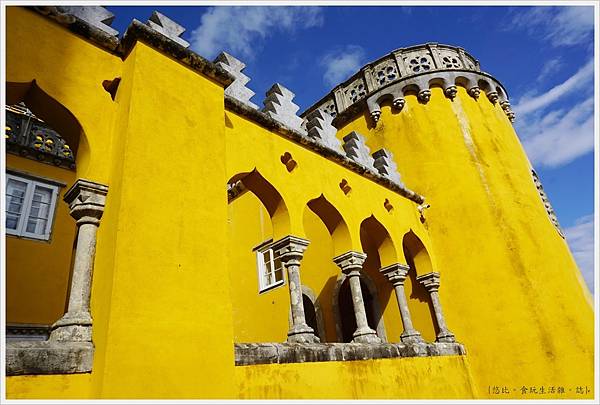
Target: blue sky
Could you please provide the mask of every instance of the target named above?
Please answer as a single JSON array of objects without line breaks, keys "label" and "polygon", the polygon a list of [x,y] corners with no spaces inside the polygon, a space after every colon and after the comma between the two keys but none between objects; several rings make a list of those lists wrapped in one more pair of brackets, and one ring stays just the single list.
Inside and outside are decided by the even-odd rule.
[{"label": "blue sky", "polygon": [[191,49],[211,60],[223,49],[248,64],[245,72],[251,79],[247,86],[257,93],[252,100],[261,107],[264,93],[277,81],[296,93],[295,101],[302,111],[325,95],[333,86],[349,77],[363,65],[397,48],[428,42],[436,42],[461,46],[480,60],[482,69],[492,74],[505,85],[517,116],[515,127],[533,165],[541,179],[588,285],[593,292],[594,266],[594,46],[594,8],[589,6],[559,7],[459,6],[389,6],[253,7],[141,6],[133,7],[107,6],[116,16],[112,26],[122,35],[133,18],[146,22],[154,8],[187,28],[182,37],[191,43]]}]

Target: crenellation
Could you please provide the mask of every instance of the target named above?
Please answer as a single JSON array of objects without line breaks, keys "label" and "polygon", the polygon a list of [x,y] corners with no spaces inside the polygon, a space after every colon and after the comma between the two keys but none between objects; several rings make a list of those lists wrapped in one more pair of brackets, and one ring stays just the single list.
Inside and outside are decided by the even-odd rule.
[{"label": "crenellation", "polygon": [[293,129],[303,133],[305,132],[302,126],[302,118],[298,117],[296,114],[300,107],[292,101],[296,95],[281,84],[276,83],[267,91],[265,100],[263,102],[265,107],[261,110],[273,118],[279,121]]},{"label": "crenellation", "polygon": [[224,51],[217,56],[213,62],[227,71],[235,77],[235,81],[225,89],[225,94],[226,94],[255,109],[259,109],[257,105],[250,101],[255,92],[245,86],[251,79],[242,72],[246,68],[246,64]]},{"label": "crenellation", "polygon": [[342,139],[344,140],[343,148],[349,158],[358,163],[374,171],[376,171],[374,164],[374,160],[371,155],[364,136],[355,131],[353,131]]},{"label": "crenellation", "polygon": [[184,27],[169,18],[161,13],[155,10],[149,19],[146,23],[151,28],[177,43],[187,49],[190,45],[188,42],[181,38],[181,36],[186,30]]}]

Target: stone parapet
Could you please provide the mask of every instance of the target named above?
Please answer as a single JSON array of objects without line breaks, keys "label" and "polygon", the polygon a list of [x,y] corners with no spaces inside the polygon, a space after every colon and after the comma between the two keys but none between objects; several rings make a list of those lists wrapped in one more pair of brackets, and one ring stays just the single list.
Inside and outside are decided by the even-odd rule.
[{"label": "stone parapet", "polygon": [[447,98],[453,99],[457,93],[457,84],[466,87],[472,97],[477,98],[482,90],[493,103],[500,101],[504,105],[503,109],[510,120],[514,120],[514,113],[509,106],[507,93],[503,86],[489,74],[481,71],[478,61],[462,48],[434,43],[426,44],[397,49],[373,62],[369,63],[347,80],[334,88],[331,92],[300,115],[306,117],[319,108],[334,117],[334,125],[339,128],[365,110],[365,104],[374,122],[378,121],[381,114],[381,103],[390,101],[394,109],[401,110],[405,104],[404,95],[408,92],[414,92],[422,103],[428,102],[431,95],[430,86],[441,85]]},{"label": "stone parapet", "polygon": [[374,359],[463,355],[467,354],[464,347],[461,343],[423,343],[410,344],[398,343],[272,343],[235,343],[235,366],[244,366],[260,364],[277,364],[315,362],[368,360]]}]

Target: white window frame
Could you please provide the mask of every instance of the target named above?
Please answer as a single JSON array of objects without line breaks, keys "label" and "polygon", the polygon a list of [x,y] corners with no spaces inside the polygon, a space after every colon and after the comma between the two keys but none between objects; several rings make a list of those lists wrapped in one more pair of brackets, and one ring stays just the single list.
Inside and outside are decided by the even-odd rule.
[{"label": "white window frame", "polygon": [[[7,235],[11,235],[19,237],[23,237],[32,239],[48,241],[50,238],[59,191],[59,186],[37,179],[35,180],[28,176],[22,176],[12,173],[6,173],[5,193],[6,195],[6,187],[10,179],[28,184],[23,199],[23,205],[17,226],[17,229],[10,229],[6,227],[6,223],[3,224]],[[33,199],[33,193],[36,186],[47,188],[52,190],[46,227],[43,233],[28,232],[26,229],[26,224],[31,212]],[[6,199],[5,214],[8,207],[8,195]]]},{"label": "white window frame", "polygon": [[[268,245],[257,248],[256,249],[257,269],[259,285],[259,293],[265,292],[285,284],[285,273],[282,265],[280,268],[276,267],[276,260],[274,251]],[[266,276],[271,273],[275,276],[277,272],[281,272],[281,279],[269,284],[266,281],[267,277]],[[266,253],[270,253],[271,259],[269,263],[265,263],[265,257]]]}]

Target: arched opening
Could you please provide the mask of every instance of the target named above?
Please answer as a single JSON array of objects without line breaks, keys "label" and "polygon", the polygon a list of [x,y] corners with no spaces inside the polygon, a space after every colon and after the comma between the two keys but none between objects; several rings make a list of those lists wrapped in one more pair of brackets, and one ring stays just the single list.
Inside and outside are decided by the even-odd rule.
[{"label": "arched opening", "polygon": [[310,298],[306,294],[302,294],[303,300],[303,304],[305,313],[305,317],[307,325],[312,328],[316,335],[321,339],[321,338],[317,321],[317,315],[315,307]]},{"label": "arched opening", "polygon": [[321,306],[324,331],[320,337],[322,342],[332,342],[337,341],[336,324],[332,307],[332,297],[340,271],[333,261],[335,256],[344,252],[351,250],[351,243],[348,228],[341,214],[323,195],[307,203],[303,215],[303,226],[306,237],[310,242],[302,260],[301,269],[302,284],[310,285],[316,292],[317,299]]},{"label": "arched opening", "polygon": [[[353,303],[349,280],[346,278],[342,283],[339,290],[338,299],[338,306],[340,313],[340,341],[347,344],[353,340],[353,335],[357,327],[356,320],[353,307]],[[371,290],[361,277],[361,289],[367,317],[367,321],[370,328],[377,331],[379,324],[379,315],[376,309],[375,297],[372,295]]]},{"label": "arched opening", "polygon": [[435,341],[436,335],[435,324],[434,320],[435,316],[434,310],[427,290],[416,280],[417,276],[429,273],[433,271],[431,260],[427,251],[421,240],[411,230],[403,237],[403,249],[405,257],[410,268],[408,275],[405,281],[405,289],[408,299],[408,304],[414,326],[421,334],[426,341]]},{"label": "arched opening", "polygon": [[60,135],[60,136],[69,147],[73,154],[77,154],[78,149],[83,133],[83,129],[74,115],[64,106],[40,88],[35,81],[27,83],[22,83],[8,82],[6,85],[6,100],[7,106],[15,106],[21,104],[25,105],[39,120],[46,124],[42,127],[50,128]]},{"label": "arched opening", "polygon": [[4,186],[7,197],[7,205],[4,209],[7,215],[6,258],[7,322],[8,330],[13,325],[51,325],[64,314],[68,299],[74,246],[77,228],[67,206],[62,200],[64,193],[76,181],[75,158],[86,143],[82,127],[76,117],[63,105],[41,88],[35,81],[26,83],[6,82],[6,126],[5,130],[7,182]]},{"label": "arched opening", "polygon": [[273,242],[289,234],[289,217],[287,207],[280,193],[258,170],[235,174],[227,183],[228,199],[228,271],[232,287],[232,302],[234,317],[234,342],[262,342],[285,341],[288,328],[289,294],[286,285],[286,277],[285,270],[270,247]]}]

